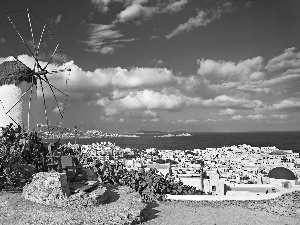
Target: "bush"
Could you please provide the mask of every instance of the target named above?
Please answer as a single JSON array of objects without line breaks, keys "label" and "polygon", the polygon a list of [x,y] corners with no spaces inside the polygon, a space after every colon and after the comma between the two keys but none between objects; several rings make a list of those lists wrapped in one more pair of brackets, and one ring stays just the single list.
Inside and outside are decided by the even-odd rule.
[{"label": "bush", "polygon": [[[44,157],[46,156],[47,152],[42,143],[36,132],[32,132],[28,133],[13,129],[11,124],[4,130],[3,134],[0,138],[0,188],[7,187],[18,187],[23,185],[30,181],[30,178],[21,176],[24,171],[22,171],[21,167],[31,165],[34,167],[36,172],[44,171]],[[21,183],[21,179],[26,178],[24,179]],[[18,167],[18,169],[14,168]]]},{"label": "bush", "polygon": [[151,168],[149,171],[145,171],[145,169],[133,170],[127,170],[122,163],[111,164],[107,162],[103,163],[99,162],[94,164],[94,169],[97,173],[99,178],[103,183],[123,185],[127,185],[139,193],[145,202],[150,202],[154,200],[165,200],[165,194],[186,195],[192,195],[201,194],[201,192],[194,187],[185,185],[181,182],[176,182],[174,178],[168,175],[165,177],[156,170]]}]

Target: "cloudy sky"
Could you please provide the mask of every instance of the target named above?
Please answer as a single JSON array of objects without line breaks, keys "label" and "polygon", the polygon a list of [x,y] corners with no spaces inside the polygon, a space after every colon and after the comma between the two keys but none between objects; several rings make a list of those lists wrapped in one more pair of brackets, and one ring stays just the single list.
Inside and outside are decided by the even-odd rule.
[{"label": "cloudy sky", "polygon": [[[43,19],[54,34],[71,71],[67,88],[64,82],[67,73],[50,74],[48,77],[51,82],[69,95],[67,105],[61,125],[67,127],[77,126],[83,129],[97,129],[107,132],[127,132],[141,130],[184,131],[235,131],[300,130],[300,1],[296,0],[161,0],[87,0],[83,1],[65,0],[42,1],[38,0],[18,1],[12,0],[1,3],[1,16],[6,12],[28,8],[36,15]],[[50,119],[60,113],[51,94],[45,94]],[[0,27],[0,40],[3,45],[11,41],[5,29]],[[29,64],[33,62],[30,54],[20,53],[19,59]],[[0,61],[5,59],[10,54],[0,49]],[[29,28],[27,15],[25,12],[24,27]],[[59,107],[62,107],[63,97],[58,94]],[[28,40],[24,38],[27,43],[32,43],[30,34]],[[49,68],[58,66],[50,63]],[[42,30],[35,31],[40,35]],[[16,21],[22,17],[16,16]],[[41,108],[40,116],[44,114]]]}]

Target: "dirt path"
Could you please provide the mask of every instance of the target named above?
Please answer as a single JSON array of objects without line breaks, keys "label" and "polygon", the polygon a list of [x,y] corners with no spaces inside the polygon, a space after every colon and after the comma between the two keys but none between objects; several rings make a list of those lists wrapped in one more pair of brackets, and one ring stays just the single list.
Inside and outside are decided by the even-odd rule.
[{"label": "dirt path", "polygon": [[209,206],[197,205],[197,203],[183,202],[167,202],[163,203],[158,204],[154,203],[148,206],[147,214],[149,219],[141,224],[150,225],[158,224],[165,225],[194,225],[198,224],[213,225],[220,225],[218,224],[227,225],[225,224],[232,225],[250,224],[257,225],[255,224],[277,225],[291,224],[299,225],[300,218],[295,218],[270,214],[270,213],[260,211],[256,211],[236,206],[217,207],[215,208]]}]

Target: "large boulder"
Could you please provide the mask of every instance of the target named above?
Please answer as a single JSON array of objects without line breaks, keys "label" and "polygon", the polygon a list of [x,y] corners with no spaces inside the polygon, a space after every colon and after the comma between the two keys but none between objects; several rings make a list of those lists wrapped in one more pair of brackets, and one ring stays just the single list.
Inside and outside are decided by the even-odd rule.
[{"label": "large boulder", "polygon": [[66,200],[70,195],[70,191],[68,183],[66,174],[62,173],[54,172],[56,173],[50,172],[52,173],[46,172],[41,172],[34,175],[31,183],[27,184],[23,189],[22,197],[33,202],[60,207],[64,206]]}]

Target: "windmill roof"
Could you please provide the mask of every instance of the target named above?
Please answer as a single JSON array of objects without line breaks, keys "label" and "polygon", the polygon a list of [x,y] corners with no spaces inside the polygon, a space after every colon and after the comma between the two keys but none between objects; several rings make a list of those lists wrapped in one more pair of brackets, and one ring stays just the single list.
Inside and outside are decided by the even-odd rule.
[{"label": "windmill roof", "polygon": [[20,62],[15,60],[12,61],[10,56],[7,60],[0,64],[0,87],[1,85],[10,84],[18,84],[22,82],[23,81],[31,82],[32,80],[31,76],[23,76],[26,74],[31,74],[32,72],[32,70],[28,67]]}]

